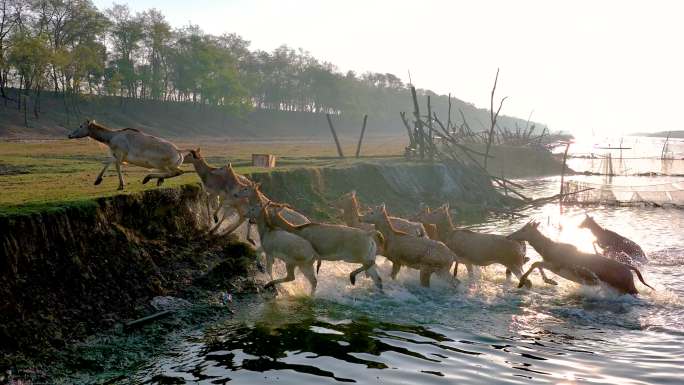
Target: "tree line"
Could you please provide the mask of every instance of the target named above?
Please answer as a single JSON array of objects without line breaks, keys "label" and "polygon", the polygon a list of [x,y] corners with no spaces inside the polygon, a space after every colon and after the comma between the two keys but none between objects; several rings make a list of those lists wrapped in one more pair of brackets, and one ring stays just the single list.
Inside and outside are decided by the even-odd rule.
[{"label": "tree line", "polygon": [[[409,88],[399,77],[389,73],[368,73],[341,72],[331,63],[320,61],[305,51],[283,45],[270,52],[250,48],[250,42],[237,34],[229,33],[218,36],[204,33],[196,24],[174,29],[158,9],[150,9],[137,13],[132,12],[127,5],[115,4],[110,9],[100,10],[89,0],[0,0],[0,98],[15,100],[20,108],[30,103],[34,116],[39,117],[41,92],[48,90],[73,101],[86,96],[114,96],[126,101],[130,99],[194,104],[202,108],[209,106],[237,115],[256,109],[360,115],[370,113],[373,117],[398,119],[399,112],[412,109]],[[439,96],[428,90],[418,90],[420,95],[433,95],[433,103],[446,105],[446,96]],[[473,106],[454,99],[455,107],[474,110]],[[7,90],[11,89],[19,91],[12,97]]]}]

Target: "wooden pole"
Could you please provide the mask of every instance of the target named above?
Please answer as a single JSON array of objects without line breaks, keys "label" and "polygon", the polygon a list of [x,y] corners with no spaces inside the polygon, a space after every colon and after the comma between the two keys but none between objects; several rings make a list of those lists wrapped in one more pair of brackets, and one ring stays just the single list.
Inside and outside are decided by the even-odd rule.
[{"label": "wooden pole", "polygon": [[368,115],[367,117],[367,113],[366,115],[364,115],[362,127],[356,151],[356,158],[359,158],[363,139],[364,138],[364,134],[366,129]]},{"label": "wooden pole", "polygon": [[450,131],[452,129],[451,112],[452,107],[451,98],[451,93],[449,93],[448,96],[448,110],[447,127],[446,125],[447,131]]},{"label": "wooden pole", "polygon": [[326,114],[326,117],[334,140],[337,148],[338,155],[340,158],[344,158],[344,155],[337,135],[332,122],[330,114]]},{"label": "wooden pole", "polygon": [[563,163],[561,175],[560,187],[559,202],[559,207],[560,213],[562,216],[563,212],[563,208],[564,178],[566,167],[567,156],[570,145],[569,141],[566,146],[566,148],[564,152]]},{"label": "wooden pole", "polygon": [[411,93],[414,106],[414,114],[417,133],[417,143],[419,147],[419,151],[421,160],[425,159],[424,158],[424,154],[425,138],[423,126],[421,118],[420,113],[415,87],[411,85]]},{"label": "wooden pole", "polygon": [[434,155],[432,150],[434,146],[434,140],[433,138],[434,136],[432,124],[432,117],[431,102],[431,98],[429,94],[427,97],[427,114],[428,136],[429,148],[430,150],[429,155],[430,159],[433,159]]}]

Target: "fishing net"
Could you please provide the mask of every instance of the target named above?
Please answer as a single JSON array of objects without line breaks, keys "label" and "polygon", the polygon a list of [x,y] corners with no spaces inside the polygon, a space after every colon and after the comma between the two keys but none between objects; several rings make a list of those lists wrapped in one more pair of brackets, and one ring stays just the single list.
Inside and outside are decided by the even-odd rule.
[{"label": "fishing net", "polygon": [[668,206],[684,208],[684,181],[679,181],[649,185],[633,186],[624,186],[608,184],[593,183],[584,181],[570,180],[563,183],[563,200],[564,204],[573,205],[591,205],[595,204],[612,205],[643,205]]}]

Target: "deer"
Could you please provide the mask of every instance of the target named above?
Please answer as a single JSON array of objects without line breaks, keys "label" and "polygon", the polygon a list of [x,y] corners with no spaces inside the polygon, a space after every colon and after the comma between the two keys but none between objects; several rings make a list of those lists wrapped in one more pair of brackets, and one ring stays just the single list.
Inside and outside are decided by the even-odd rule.
[{"label": "deer", "polygon": [[189,150],[180,150],[172,143],[164,139],[146,134],[137,129],[127,128],[120,130],[112,130],[98,123],[94,120],[87,120],[76,129],[69,133],[68,138],[73,139],[89,137],[108,146],[111,153],[111,158],[104,162],[104,166],[93,184],[98,185],[102,182],[104,174],[111,164],[115,165],[119,181],[118,191],[124,190],[125,183],[121,168],[125,164],[131,164],[161,171],[156,173],[151,173],[145,176],[142,183],[146,184],[150,179],[157,178],[157,186],[161,186],[165,179],[180,176],[183,172],[179,167],[183,164],[184,154]]},{"label": "deer", "polygon": [[295,268],[298,268],[310,283],[310,295],[314,296],[317,284],[317,280],[312,263],[320,258],[309,241],[295,234],[276,227],[271,220],[269,209],[274,203],[267,200],[260,200],[250,205],[246,213],[250,223],[256,224],[259,234],[260,244],[256,251],[266,255],[269,274],[271,274],[273,259],[278,258],[284,262],[286,267],[286,277],[271,280],[263,287],[267,289],[281,283],[289,282],[295,280]]},{"label": "deer", "polygon": [[[236,210],[239,216],[239,220],[229,232],[231,232],[245,221],[244,209],[244,205],[240,204],[239,200],[234,198],[232,192],[237,188],[249,185],[252,183],[248,178],[235,172],[231,163],[219,168],[210,166],[201,154],[200,148],[190,150],[186,158],[192,163],[201,181],[207,196],[206,202],[208,215],[212,217],[215,223],[213,227],[209,232],[212,233],[218,229],[227,216],[224,211],[219,220],[218,214],[223,210],[225,206],[229,206]],[[216,208],[212,214],[211,207],[211,202],[217,202]]]},{"label": "deer", "polygon": [[391,279],[395,279],[403,265],[420,270],[420,282],[423,287],[429,287],[431,275],[435,273],[453,286],[458,285],[458,280],[449,274],[449,270],[456,257],[450,249],[442,242],[404,232],[395,228],[387,213],[385,204],[371,208],[363,217],[363,222],[372,223],[380,231],[385,239],[385,255],[392,263]]},{"label": "deer", "polygon": [[[361,207],[355,190],[352,191],[341,196],[337,201],[333,202],[334,206],[343,211],[343,219],[347,225],[353,227],[370,229],[373,224],[361,222],[362,216],[360,212]],[[423,224],[397,217],[390,216],[390,219],[394,227],[401,231],[421,237],[426,237],[428,236]]]},{"label": "deer", "polygon": [[[634,271],[641,283],[654,290],[656,290],[645,282],[640,272],[637,268],[605,257],[598,254],[584,253],[571,244],[556,242],[543,235],[538,228],[539,222],[530,221],[520,229],[507,237],[512,240],[526,241],[540,254],[544,261],[535,261],[522,276],[518,287],[522,287],[530,273],[537,268],[542,274],[545,268],[564,278],[583,285],[596,286],[602,281],[622,294],[638,295],[638,291],[635,286],[632,271]],[[551,284],[557,284],[554,280],[543,279]]]},{"label": "deer", "polygon": [[281,228],[297,235],[309,241],[319,255],[319,259],[330,261],[344,261],[350,263],[361,264],[361,266],[350,273],[349,278],[352,285],[356,284],[356,276],[362,272],[366,272],[373,281],[377,289],[382,292],[383,286],[375,264],[378,244],[383,244],[384,240],[381,233],[375,230],[364,230],[343,225],[310,222],[305,224],[296,225],[285,219],[280,211],[275,211],[274,223]]},{"label": "deer", "polygon": [[[597,254],[601,254],[609,258],[632,265],[636,263],[640,264],[647,263],[648,259],[642,248],[635,242],[617,233],[602,227],[590,215],[585,215],[584,220],[580,223],[579,228],[588,228],[597,239],[593,242],[594,250]],[[601,252],[597,250],[596,245],[600,248]]]},{"label": "deer", "polygon": [[[488,266],[492,264],[500,264],[506,267],[506,281],[510,280],[512,273],[520,280],[523,272],[523,266],[527,261],[525,243],[509,240],[505,236],[494,234],[480,233],[465,229],[460,229],[454,226],[448,203],[433,210],[426,208],[418,216],[418,220],[424,223],[436,225],[437,231],[437,239],[443,242],[455,253],[461,258],[465,260],[469,273],[472,279],[472,265],[483,266]],[[458,262],[454,269],[454,276],[458,271]]]}]

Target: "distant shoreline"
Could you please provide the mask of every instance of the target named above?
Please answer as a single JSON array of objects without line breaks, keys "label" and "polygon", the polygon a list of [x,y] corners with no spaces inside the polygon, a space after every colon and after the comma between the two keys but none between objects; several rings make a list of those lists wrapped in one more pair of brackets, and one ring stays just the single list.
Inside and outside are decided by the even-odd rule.
[{"label": "distant shoreline", "polygon": [[670,138],[684,138],[684,130],[674,130],[672,131],[663,131],[652,133],[635,133],[630,135],[635,136],[657,137],[662,137],[664,138],[668,137],[668,133]]}]

